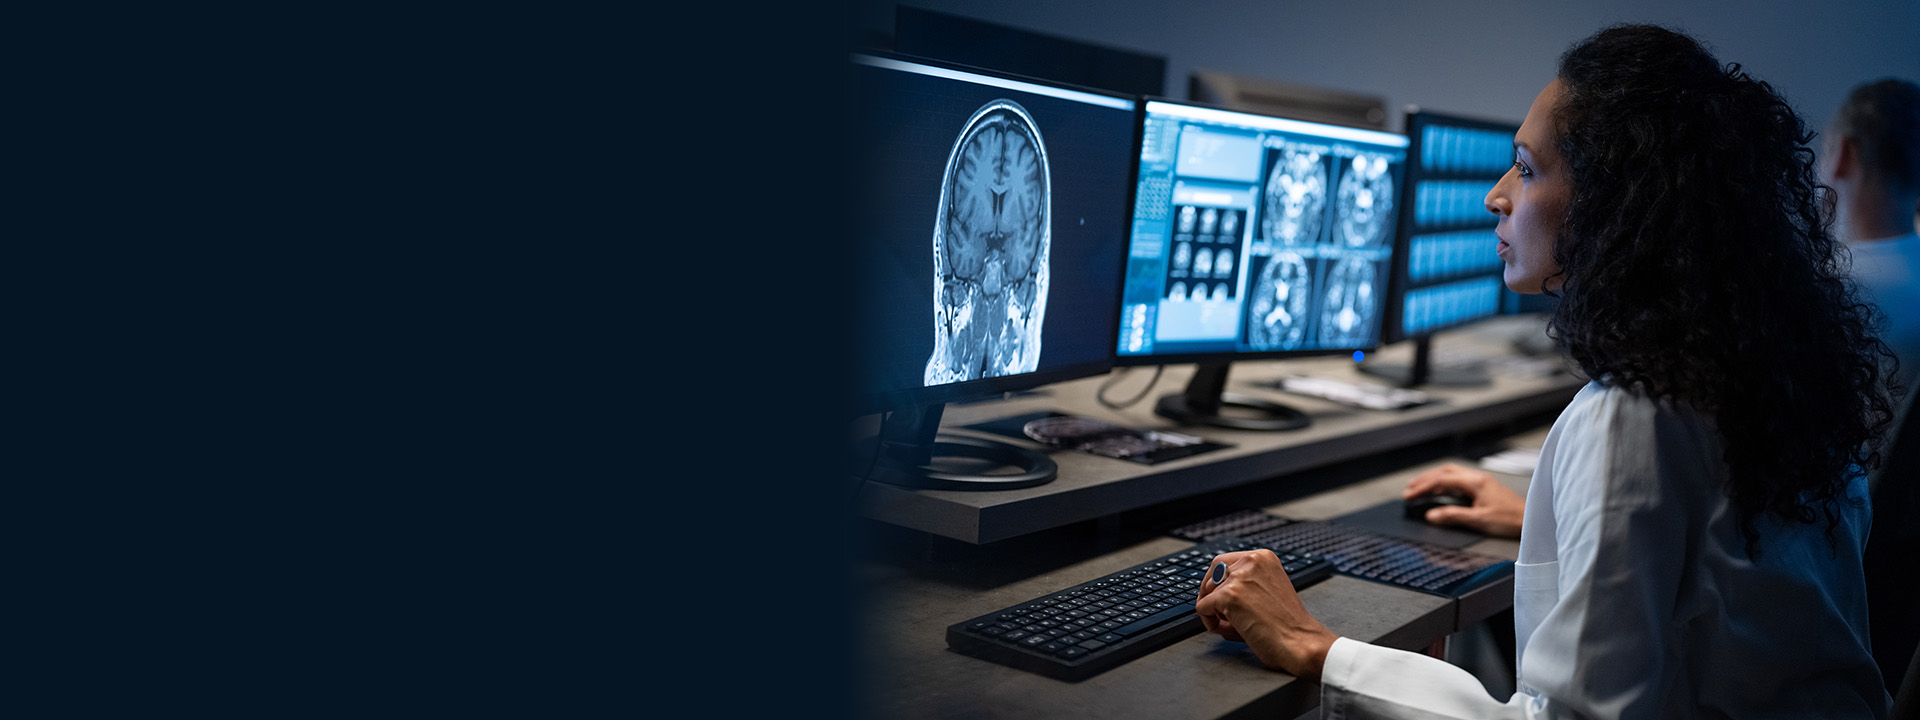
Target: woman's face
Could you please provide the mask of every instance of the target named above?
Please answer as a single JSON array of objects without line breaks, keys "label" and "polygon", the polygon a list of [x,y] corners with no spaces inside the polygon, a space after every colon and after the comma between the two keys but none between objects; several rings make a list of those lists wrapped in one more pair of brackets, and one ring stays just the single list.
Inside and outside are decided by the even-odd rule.
[{"label": "woman's face", "polygon": [[1525,294],[1540,294],[1545,290],[1557,290],[1562,282],[1553,253],[1571,195],[1571,185],[1556,149],[1557,128],[1552,112],[1562,93],[1562,82],[1556,78],[1536,97],[1515,136],[1515,163],[1485,198],[1485,208],[1500,216],[1496,227],[1497,243],[1496,252],[1505,264],[1504,283],[1513,291]]}]

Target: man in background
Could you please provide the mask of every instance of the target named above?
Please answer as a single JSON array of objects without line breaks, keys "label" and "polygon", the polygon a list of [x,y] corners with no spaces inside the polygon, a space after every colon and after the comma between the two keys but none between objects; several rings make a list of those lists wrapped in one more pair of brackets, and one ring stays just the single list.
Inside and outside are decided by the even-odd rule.
[{"label": "man in background", "polygon": [[1827,129],[1820,166],[1824,180],[1837,194],[1837,232],[1851,249],[1853,276],[1887,320],[1881,337],[1900,359],[1896,379],[1909,395],[1920,373],[1920,235],[1916,235],[1916,213],[1920,211],[1920,84],[1905,79],[1887,78],[1853,88]]},{"label": "man in background", "polygon": [[[1920,425],[1915,415],[1915,379],[1920,376],[1920,125],[1920,86],[1909,80],[1890,78],[1860,85],[1850,93],[1828,127],[1822,148],[1821,178],[1836,193],[1836,229],[1850,249],[1853,275],[1864,295],[1885,317],[1881,338],[1896,354],[1900,366],[1892,375],[1906,397],[1896,396],[1894,433],[1877,476],[1870,481],[1875,517],[1898,518],[1920,509],[1920,470],[1916,470],[1915,437],[1916,428],[1902,429],[1901,425]],[[1920,640],[1920,608],[1910,587],[1912,556],[1920,550],[1920,524],[1898,521],[1874,521],[1863,557],[1873,651],[1889,693],[1898,697],[1902,682],[1920,682],[1910,664]]]}]

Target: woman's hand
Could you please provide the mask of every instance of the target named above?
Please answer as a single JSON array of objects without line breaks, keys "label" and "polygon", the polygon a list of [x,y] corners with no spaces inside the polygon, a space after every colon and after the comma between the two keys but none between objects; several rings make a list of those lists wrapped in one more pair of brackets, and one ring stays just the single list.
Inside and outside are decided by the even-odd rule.
[{"label": "woman's hand", "polygon": [[1233,641],[1245,642],[1265,666],[1315,681],[1320,677],[1328,650],[1338,637],[1307,613],[1275,553],[1264,549],[1222,554],[1213,560],[1228,564],[1227,577],[1218,585],[1213,585],[1212,564],[1200,587],[1196,608],[1207,630]]},{"label": "woman's hand", "polygon": [[1497,481],[1488,473],[1469,469],[1453,463],[1447,463],[1416,476],[1403,491],[1403,497],[1408,499],[1444,491],[1456,492],[1470,496],[1474,500],[1471,507],[1442,506],[1428,510],[1426,517],[1427,522],[1439,525],[1451,524],[1468,527],[1492,536],[1519,537],[1525,508],[1525,499]]}]

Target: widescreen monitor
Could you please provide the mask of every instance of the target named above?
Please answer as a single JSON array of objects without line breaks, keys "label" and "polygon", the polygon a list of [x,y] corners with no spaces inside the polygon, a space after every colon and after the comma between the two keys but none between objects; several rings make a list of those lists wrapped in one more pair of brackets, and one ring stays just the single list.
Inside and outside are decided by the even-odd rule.
[{"label": "widescreen monitor", "polygon": [[[878,54],[852,56],[853,114],[848,130],[855,144],[850,191],[853,204],[852,245],[857,411],[889,413],[881,469],[873,479],[936,487],[970,483],[927,468],[942,455],[1008,457],[1020,448],[967,438],[936,436],[943,405],[1106,372],[1111,366],[1137,131],[1137,102],[1132,96],[1035,80],[957,65]],[[1051,460],[1030,452],[1020,457],[1040,478],[982,480],[988,488],[1050,479]]]},{"label": "widescreen monitor", "polygon": [[[1153,99],[1145,102],[1116,359],[1118,365],[1194,363],[1199,367],[1186,392],[1161,398],[1155,412],[1185,422],[1252,429],[1288,429],[1307,425],[1307,416],[1284,406],[1223,392],[1229,363],[1238,360],[1349,353],[1377,348],[1408,141],[1403,135],[1220,108],[1203,104]],[[1239,411],[1230,417],[1218,412],[1224,404]]]},{"label": "widescreen monitor", "polygon": [[1433,368],[1429,361],[1432,334],[1490,318],[1519,305],[1503,282],[1504,262],[1495,254],[1497,216],[1485,209],[1485,198],[1512,165],[1516,123],[1480,119],[1409,108],[1405,118],[1410,160],[1406,170],[1407,201],[1399,208],[1393,267],[1384,317],[1383,343],[1416,340],[1412,363],[1369,362],[1360,366],[1363,372],[1408,386],[1427,385],[1467,386],[1489,383],[1483,367]]}]

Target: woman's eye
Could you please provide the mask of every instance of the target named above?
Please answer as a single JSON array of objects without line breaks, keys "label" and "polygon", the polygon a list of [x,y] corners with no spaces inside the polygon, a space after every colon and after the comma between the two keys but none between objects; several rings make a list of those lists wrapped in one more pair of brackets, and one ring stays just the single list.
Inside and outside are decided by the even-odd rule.
[{"label": "woman's eye", "polygon": [[1513,164],[1513,168],[1518,171],[1522,177],[1527,177],[1531,175],[1530,170],[1520,161],[1516,160]]}]

